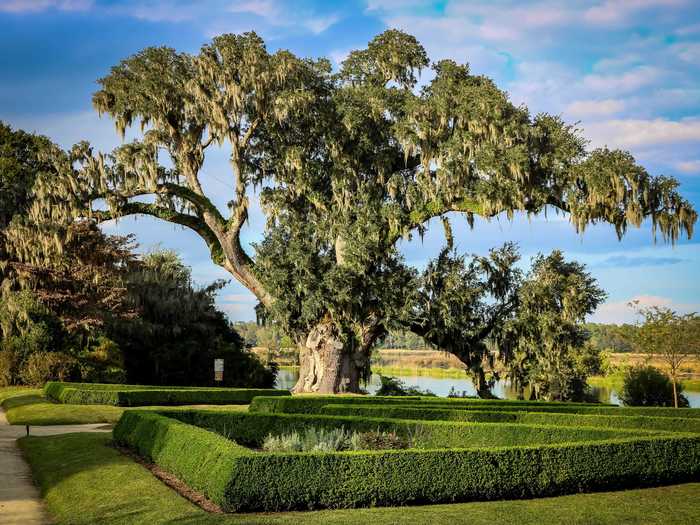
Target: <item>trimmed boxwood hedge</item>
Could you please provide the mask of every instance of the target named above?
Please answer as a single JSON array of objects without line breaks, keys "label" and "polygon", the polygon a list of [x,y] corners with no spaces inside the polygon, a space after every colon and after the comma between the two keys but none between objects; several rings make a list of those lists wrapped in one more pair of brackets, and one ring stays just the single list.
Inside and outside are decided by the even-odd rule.
[{"label": "trimmed boxwood hedge", "polygon": [[458,421],[501,423],[519,423],[539,425],[569,426],[578,427],[582,426],[612,428],[642,429],[646,430],[700,433],[700,419],[696,418],[611,415],[596,415],[517,411],[462,410],[458,409],[415,406],[358,405],[338,404],[331,404],[323,407],[322,413],[330,415],[394,418],[400,419]]},{"label": "trimmed boxwood hedge", "polygon": [[182,387],[164,387],[154,386],[70,383],[50,382],[45,385],[44,390],[47,397],[59,402],[69,404],[101,404],[119,406],[176,405],[197,404],[249,404],[255,396],[291,396],[288,390],[263,389]]},{"label": "trimmed boxwood hedge", "polygon": [[159,413],[186,423],[213,430],[247,446],[259,446],[268,434],[279,435],[302,431],[310,427],[329,429],[341,426],[351,431],[365,432],[370,431],[393,431],[412,440],[417,448],[432,448],[477,447],[555,443],[598,440],[644,435],[649,435],[644,430],[558,427],[542,425],[502,424],[441,421],[416,421],[348,416],[343,417],[323,415],[285,414],[253,414],[242,412],[225,412],[208,410],[167,410]]},{"label": "trimmed boxwood hedge", "polygon": [[258,397],[252,402],[249,410],[253,412],[288,413],[322,413],[324,405],[333,404],[369,405],[384,404],[394,406],[408,406],[432,408],[443,408],[467,410],[504,411],[528,411],[598,415],[611,415],[669,417],[700,418],[700,408],[679,409],[662,407],[622,407],[611,405],[551,402],[502,400],[457,399],[426,397],[421,398],[411,397],[345,396],[294,396],[286,398]]},{"label": "trimmed boxwood hedge", "polygon": [[329,395],[296,395],[285,398],[283,402],[274,397],[262,396],[257,397],[251,404],[249,408],[249,412],[272,413],[304,413],[308,414],[321,413],[323,408],[326,404],[333,403],[353,404],[368,403],[374,404],[379,403],[421,403],[421,397],[417,396],[408,396],[399,398],[387,396]]},{"label": "trimmed boxwood hedge", "polygon": [[[658,434],[652,437],[635,437],[603,441],[547,445],[464,449],[368,451],[324,453],[259,453],[243,448],[215,433],[166,416],[181,416],[186,412],[154,412],[134,410],[125,412],[114,430],[115,440],[138,451],[229,511],[268,511],[451,502],[474,500],[549,496],[583,491],[645,486],[700,479],[700,435]],[[258,414],[251,422],[265,421]],[[207,419],[190,413],[187,417]],[[267,416],[287,420],[284,416]],[[300,420],[309,416],[294,416]]]}]

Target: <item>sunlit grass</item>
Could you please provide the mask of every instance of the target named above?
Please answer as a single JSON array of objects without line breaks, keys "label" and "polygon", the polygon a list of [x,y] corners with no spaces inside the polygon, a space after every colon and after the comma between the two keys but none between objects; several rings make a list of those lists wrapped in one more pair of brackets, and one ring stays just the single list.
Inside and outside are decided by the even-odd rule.
[{"label": "sunlit grass", "polygon": [[[47,425],[70,424],[103,423],[115,423],[127,408],[107,405],[76,405],[56,403],[43,397],[40,390],[30,390],[28,391],[16,391],[13,395],[6,394],[0,401],[10,424],[25,425]],[[217,410],[247,410],[248,405],[190,405]],[[156,409],[165,407],[137,407],[141,409]]]},{"label": "sunlit grass", "polygon": [[697,523],[697,502],[700,497],[700,483],[695,483],[648,489],[574,495],[530,500],[496,501],[410,507],[279,513],[226,515],[209,514],[188,502],[151,475],[147,470],[111,447],[109,434],[69,434],[63,436],[23,438],[20,442],[51,513],[57,524],[83,525],[98,523],[107,525],[179,523],[232,525],[237,524],[398,524],[444,524],[463,523],[492,525],[509,524],[607,524],[630,523],[686,524]]}]

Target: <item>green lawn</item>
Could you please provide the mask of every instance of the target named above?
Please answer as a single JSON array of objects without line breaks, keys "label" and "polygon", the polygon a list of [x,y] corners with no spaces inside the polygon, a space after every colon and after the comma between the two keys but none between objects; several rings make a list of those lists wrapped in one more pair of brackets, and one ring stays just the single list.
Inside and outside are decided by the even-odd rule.
[{"label": "green lawn", "polygon": [[6,399],[20,395],[32,394],[41,395],[43,391],[39,388],[35,388],[24,386],[12,386],[10,387],[0,387],[0,403]]},{"label": "green lawn", "polygon": [[39,391],[36,393],[20,394],[4,399],[1,404],[6,413],[6,417],[11,424],[28,425],[47,425],[70,424],[99,423],[114,423],[119,419],[124,409],[120,407],[101,405],[71,405],[54,403],[43,397]]},{"label": "green lawn", "polygon": [[[115,423],[126,408],[106,405],[76,405],[56,403],[44,398],[41,390],[22,390],[16,389],[10,390],[2,389],[0,393],[0,404],[5,411],[9,423],[21,425],[47,425],[70,424],[99,423]],[[225,410],[247,410],[248,405],[207,405],[206,409]],[[140,409],[161,408],[165,407],[137,407]]]},{"label": "green lawn", "polygon": [[363,524],[440,524],[463,523],[492,525],[517,523],[522,524],[560,523],[569,525],[582,524],[656,523],[671,524],[697,523],[700,482],[659,488],[577,495],[533,500],[483,502],[415,507],[261,514],[219,515],[209,514],[192,505],[168,488],[142,467],[109,446],[110,434],[69,434],[64,436],[22,438],[20,442],[51,513],[59,524],[193,524]]}]

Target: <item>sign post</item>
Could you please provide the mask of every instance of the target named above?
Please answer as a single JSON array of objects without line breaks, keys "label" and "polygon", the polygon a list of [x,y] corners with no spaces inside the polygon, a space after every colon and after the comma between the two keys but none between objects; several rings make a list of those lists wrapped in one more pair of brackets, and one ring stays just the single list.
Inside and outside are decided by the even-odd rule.
[{"label": "sign post", "polygon": [[214,373],[215,371],[214,378],[215,382],[222,382],[223,380],[224,364],[224,359],[215,359],[214,362]]}]

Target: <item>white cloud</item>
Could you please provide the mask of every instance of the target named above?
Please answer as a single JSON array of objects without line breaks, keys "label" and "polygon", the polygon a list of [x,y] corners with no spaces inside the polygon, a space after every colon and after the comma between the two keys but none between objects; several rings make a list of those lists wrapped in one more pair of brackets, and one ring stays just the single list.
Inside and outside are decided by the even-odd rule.
[{"label": "white cloud", "polygon": [[[96,150],[109,151],[121,144],[121,140],[115,129],[113,121],[106,116],[100,118],[95,111],[81,111],[83,112],[16,116],[10,115],[0,115],[0,118],[9,122],[15,127],[31,132],[47,136],[63,148],[69,148],[74,144],[83,140],[88,140]],[[141,134],[136,129],[130,128],[126,134],[125,141],[132,140]]]},{"label": "white cloud", "polygon": [[220,301],[225,301],[231,303],[257,303],[258,299],[252,294],[248,293],[244,293],[240,294],[228,294],[220,297]]},{"label": "white cloud", "polygon": [[429,0],[366,0],[366,11],[383,11],[400,9],[411,8],[429,5]]},{"label": "white cloud", "polygon": [[39,12],[51,9],[56,9],[66,11],[81,11],[90,9],[93,5],[93,0],[2,0],[0,3],[0,12],[18,13]]},{"label": "white cloud", "polygon": [[623,301],[609,301],[598,307],[595,313],[588,318],[589,322],[622,324],[625,323],[634,323],[640,320],[640,317],[630,303],[636,301],[640,307],[651,307],[656,306],[669,308],[680,313],[690,313],[700,310],[700,304],[678,303],[667,297],[648,295],[637,295]]},{"label": "white cloud", "polygon": [[616,99],[606,99],[602,100],[580,100],[573,102],[566,107],[566,113],[576,117],[584,117],[613,114],[622,111],[625,107],[624,101]]},{"label": "white cloud", "polygon": [[236,2],[229,7],[230,12],[238,12],[255,14],[255,15],[266,18],[277,17],[280,13],[279,7],[277,3],[271,0],[253,0],[249,1],[242,1]]},{"label": "white cloud", "polygon": [[112,12],[119,13],[123,13],[134,18],[151,22],[167,22],[176,23],[196,19],[201,12],[196,3],[183,3],[176,0],[152,0],[144,2],[137,2],[126,5],[115,5]]},{"label": "white cloud", "polygon": [[591,74],[584,77],[583,82],[584,87],[597,92],[616,94],[630,92],[651,84],[657,81],[662,76],[662,71],[656,67],[650,66],[641,66],[632,70],[619,74],[610,74],[606,75],[596,74]]},{"label": "white cloud", "polygon": [[312,16],[305,19],[302,23],[305,27],[309,29],[313,34],[319,34],[323,32],[332,26],[340,20],[340,16],[336,15],[329,15],[327,16]]},{"label": "white cloud", "polygon": [[675,166],[677,169],[679,171],[686,174],[700,174],[700,160],[691,160],[689,161],[681,161],[676,163]]},{"label": "white cloud", "polygon": [[700,43],[694,42],[692,43],[684,43],[673,46],[672,51],[674,53],[683,61],[693,64],[700,64]]},{"label": "white cloud", "polygon": [[657,7],[666,8],[678,7],[686,3],[684,0],[607,0],[585,10],[583,14],[583,20],[589,23],[597,25],[609,25],[627,23],[633,16],[636,12]]},{"label": "white cloud", "polygon": [[336,14],[318,15],[307,10],[298,11],[294,9],[287,4],[274,0],[242,0],[232,4],[228,10],[234,13],[240,13],[251,14],[262,18],[268,23],[274,26],[282,27],[299,26],[304,28],[314,34],[319,34],[325,31],[340,20],[340,16]]},{"label": "white cloud", "polygon": [[675,34],[679,36],[686,36],[695,34],[700,33],[700,24],[691,24],[693,25],[684,26],[676,30]]},{"label": "white cloud", "polygon": [[619,119],[588,123],[585,128],[587,136],[592,140],[593,144],[598,146],[607,145],[611,147],[630,148],[637,146],[648,146],[662,144],[674,144],[700,141],[700,119],[691,118],[675,121],[661,118],[647,120],[641,119]]},{"label": "white cloud", "polygon": [[348,56],[351,50],[349,49],[342,50],[334,50],[329,53],[329,57],[335,65],[339,67],[342,63]]}]

